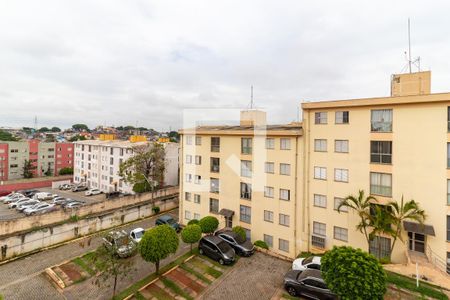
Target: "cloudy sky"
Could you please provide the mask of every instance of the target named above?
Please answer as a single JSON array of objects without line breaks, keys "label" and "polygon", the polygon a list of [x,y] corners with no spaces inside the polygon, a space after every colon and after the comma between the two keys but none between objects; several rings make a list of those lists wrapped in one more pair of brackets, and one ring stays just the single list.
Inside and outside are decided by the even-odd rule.
[{"label": "cloudy sky", "polygon": [[407,17],[412,21],[413,56],[422,56],[422,69],[433,71],[432,92],[450,92],[450,20],[448,16],[450,5],[448,1],[233,1],[170,1],[118,1],[108,0],[66,1],[0,0],[0,126],[33,126],[33,119],[37,115],[39,126],[54,126],[68,127],[75,123],[85,123],[89,125],[135,125],[167,130],[180,128],[183,110],[193,108],[246,108],[250,100],[250,86],[254,85],[255,106],[268,110],[270,123],[295,121],[300,101],[353,98],[389,95],[389,74],[401,72],[406,64],[404,52],[407,48]]}]

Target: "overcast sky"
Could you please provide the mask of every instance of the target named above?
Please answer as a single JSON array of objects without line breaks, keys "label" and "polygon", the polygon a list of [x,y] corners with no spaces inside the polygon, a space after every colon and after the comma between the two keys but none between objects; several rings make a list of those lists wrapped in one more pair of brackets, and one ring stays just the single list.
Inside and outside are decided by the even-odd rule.
[{"label": "overcast sky", "polygon": [[450,92],[450,36],[449,1],[214,1],[168,1],[93,1],[43,1],[0,0],[0,126],[33,126],[34,116],[38,117],[38,126],[54,126],[69,127],[74,123],[85,123],[89,126],[104,125],[137,125],[161,130],[177,129],[181,126],[183,109],[194,108],[246,108],[250,101],[250,85],[254,86],[255,105],[267,110],[270,123],[283,123],[295,120],[300,101],[388,96],[390,74],[401,72],[406,63],[404,52],[407,48],[407,17],[412,21],[412,55],[422,57],[422,70],[432,70],[432,92]]}]

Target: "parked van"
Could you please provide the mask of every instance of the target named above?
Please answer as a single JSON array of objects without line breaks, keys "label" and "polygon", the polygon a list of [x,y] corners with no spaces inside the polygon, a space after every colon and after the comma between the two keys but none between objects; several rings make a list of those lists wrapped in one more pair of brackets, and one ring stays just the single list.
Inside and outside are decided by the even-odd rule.
[{"label": "parked van", "polygon": [[232,264],[235,260],[235,251],[230,245],[220,238],[216,236],[204,236],[199,242],[199,253],[207,256],[214,260],[218,261],[221,265],[226,264]]}]

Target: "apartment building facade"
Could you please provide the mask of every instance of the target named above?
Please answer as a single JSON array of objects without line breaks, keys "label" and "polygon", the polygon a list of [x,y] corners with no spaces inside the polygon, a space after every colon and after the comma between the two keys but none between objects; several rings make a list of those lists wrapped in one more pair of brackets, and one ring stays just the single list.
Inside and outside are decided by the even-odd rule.
[{"label": "apartment building facade", "polygon": [[[91,188],[97,188],[104,192],[119,191],[125,193],[132,193],[132,186],[123,181],[122,177],[119,176],[120,164],[134,155],[133,147],[146,146],[149,142],[136,139],[132,141],[114,140],[92,140],[78,141],[74,143],[75,147],[74,182],[77,183],[85,182]],[[165,185],[178,185],[178,143],[163,143],[166,150],[166,156]]]},{"label": "apartment building facade", "polygon": [[68,143],[42,142],[38,140],[29,140],[27,141],[8,141],[0,142],[0,180],[4,181],[23,178],[23,169],[26,161],[30,161],[32,166],[31,171],[34,177],[39,177],[49,175],[58,175],[61,168],[68,167],[73,167],[73,147],[72,143]]},{"label": "apartment building facade", "polygon": [[[258,134],[249,132],[247,127],[208,126],[181,130],[180,207],[180,220],[185,225],[190,219],[213,215],[221,220],[220,227],[239,225],[249,230],[252,241],[265,239],[273,252],[294,258],[302,251],[322,252],[336,245],[349,245],[367,250],[376,255],[387,256],[392,246],[392,238],[381,234],[368,246],[363,234],[355,228],[360,219],[352,210],[338,212],[337,208],[345,197],[358,194],[361,189],[378,200],[372,205],[385,205],[391,201],[415,199],[425,211],[427,218],[423,227],[413,222],[403,222],[402,241],[396,243],[392,257],[393,262],[405,262],[410,254],[422,254],[445,263],[450,256],[450,93],[431,94],[431,72],[394,75],[391,80],[391,97],[312,102],[302,103],[303,119],[293,130],[271,134],[271,130],[267,130],[263,139],[275,138],[275,149],[267,151],[265,143],[257,141]],[[251,201],[241,198],[240,184],[249,182],[247,177],[236,171],[244,161],[252,161],[253,178],[269,187],[274,187],[275,194],[286,186],[290,191],[290,202],[280,201],[278,194],[270,201],[263,191],[253,191]],[[256,162],[242,151],[248,138],[254,138],[251,144],[253,153],[262,152],[263,162]],[[281,163],[290,164],[295,176],[282,176],[278,171]],[[291,151],[280,150],[281,139],[291,136]],[[278,239],[289,240],[289,251],[280,250]],[[265,162],[274,162],[274,174],[266,175]],[[280,226],[281,215],[289,215],[289,228]],[[220,144],[220,152],[212,151],[213,147]],[[220,187],[218,192],[211,192],[216,184]],[[245,222],[250,212],[252,222]],[[220,161],[220,167],[216,167],[216,161]],[[219,168],[220,172],[213,172],[214,168]],[[233,222],[227,222],[230,214]]]}]

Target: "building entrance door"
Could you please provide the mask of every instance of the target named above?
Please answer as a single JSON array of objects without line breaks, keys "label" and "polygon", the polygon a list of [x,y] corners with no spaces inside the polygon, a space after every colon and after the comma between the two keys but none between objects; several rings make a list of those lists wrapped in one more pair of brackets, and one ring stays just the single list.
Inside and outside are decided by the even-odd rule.
[{"label": "building entrance door", "polygon": [[409,244],[409,250],[422,253],[425,253],[425,235],[417,233],[412,232],[408,232]]},{"label": "building entrance door", "polygon": [[233,227],[232,222],[232,217],[226,217],[226,227],[231,228]]}]

